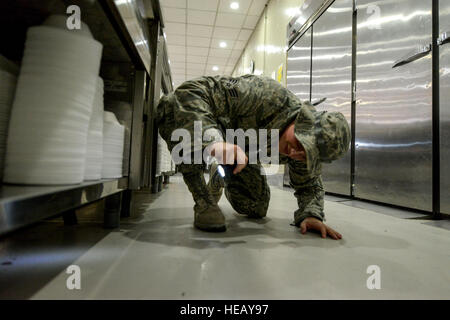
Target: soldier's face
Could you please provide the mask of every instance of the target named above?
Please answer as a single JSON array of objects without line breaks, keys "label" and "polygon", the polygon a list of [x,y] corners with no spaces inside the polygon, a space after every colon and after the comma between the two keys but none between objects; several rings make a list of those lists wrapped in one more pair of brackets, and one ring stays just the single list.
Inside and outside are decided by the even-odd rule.
[{"label": "soldier's face", "polygon": [[296,138],[294,134],[294,122],[288,126],[284,131],[281,136],[279,142],[279,151],[280,153],[289,157],[295,160],[304,161],[306,160],[306,155],[305,151],[303,147]]}]

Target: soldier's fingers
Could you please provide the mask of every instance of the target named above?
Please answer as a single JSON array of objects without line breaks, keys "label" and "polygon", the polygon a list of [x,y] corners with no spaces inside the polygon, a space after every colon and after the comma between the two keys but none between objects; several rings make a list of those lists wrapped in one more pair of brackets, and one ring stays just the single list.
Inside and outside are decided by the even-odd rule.
[{"label": "soldier's fingers", "polygon": [[242,164],[237,164],[237,165],[233,171],[233,174],[237,174],[243,170],[247,165],[246,163]]},{"label": "soldier's fingers", "polygon": [[305,222],[303,221],[300,225],[300,230],[302,234],[305,234],[307,230],[307,227]]},{"label": "soldier's fingers", "polygon": [[342,236],[337,232],[333,229],[329,227],[327,227],[328,231],[328,232],[333,239],[337,240],[342,238]]},{"label": "soldier's fingers", "polygon": [[328,230],[328,233],[330,237],[336,240],[338,240],[338,238],[336,234],[336,233],[331,230]]},{"label": "soldier's fingers", "polygon": [[324,225],[320,227],[320,230],[322,238],[326,238],[327,235],[327,231]]},{"label": "soldier's fingers", "polygon": [[235,153],[234,149],[230,149],[232,148],[228,149],[227,148],[226,155],[226,163],[224,163],[230,165],[234,164],[235,157]]}]

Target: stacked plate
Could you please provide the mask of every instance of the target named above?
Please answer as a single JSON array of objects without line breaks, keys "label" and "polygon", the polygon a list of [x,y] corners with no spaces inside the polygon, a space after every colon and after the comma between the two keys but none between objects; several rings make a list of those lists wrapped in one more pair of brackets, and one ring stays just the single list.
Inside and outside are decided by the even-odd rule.
[{"label": "stacked plate", "polygon": [[104,89],[103,80],[99,77],[98,77],[96,94],[95,95],[93,111],[89,124],[87,143],[87,148],[85,165],[84,180],[96,180],[101,179],[102,174],[103,148],[103,120],[104,102],[103,97]]},{"label": "stacked plate", "polygon": [[105,111],[104,113],[103,136],[103,155],[102,174],[102,178],[118,178],[122,177],[122,171],[123,155],[124,145],[125,127],[119,123],[113,112]]},{"label": "stacked plate", "polygon": [[4,181],[9,183],[32,184],[74,184],[83,182],[88,130],[97,84],[102,49],[102,45],[91,37],[89,33],[76,33],[66,29],[52,26],[36,26],[28,29],[23,60],[18,80],[10,121],[5,162]]},{"label": "stacked plate", "polygon": [[171,171],[171,164],[172,160],[166,141],[158,134],[158,144],[157,151],[156,172],[156,176],[158,176],[164,173],[167,173]]},{"label": "stacked plate", "polygon": [[5,156],[8,127],[10,115],[11,108],[13,101],[16,86],[17,78],[14,74],[10,73],[5,70],[0,69],[0,182],[3,176],[4,160]]}]

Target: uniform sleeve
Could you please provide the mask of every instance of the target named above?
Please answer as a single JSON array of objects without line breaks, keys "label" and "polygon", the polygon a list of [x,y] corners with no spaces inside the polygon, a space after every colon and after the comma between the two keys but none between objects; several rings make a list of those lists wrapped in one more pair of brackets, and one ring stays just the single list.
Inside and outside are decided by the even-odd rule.
[{"label": "uniform sleeve", "polygon": [[[211,107],[211,103],[202,87],[194,82],[186,82],[173,93],[165,107],[163,119],[165,120],[160,122],[160,132],[162,132],[163,137],[168,143],[170,151],[179,144],[178,137],[183,136],[183,132],[188,132],[190,136],[189,141],[182,140],[187,144],[183,150],[189,150],[193,154],[203,151],[210,143],[217,141],[223,141],[223,135],[216,121]],[[192,156],[184,153],[183,157],[190,157]]]},{"label": "uniform sleeve", "polygon": [[295,191],[294,195],[297,198],[298,208],[294,213],[294,223],[297,227],[306,217],[314,217],[322,221],[326,220],[325,219],[323,208],[324,208],[324,191],[319,167],[316,172],[312,173],[308,172],[306,168],[306,164],[302,162],[290,159],[288,163],[289,167],[290,185]]}]

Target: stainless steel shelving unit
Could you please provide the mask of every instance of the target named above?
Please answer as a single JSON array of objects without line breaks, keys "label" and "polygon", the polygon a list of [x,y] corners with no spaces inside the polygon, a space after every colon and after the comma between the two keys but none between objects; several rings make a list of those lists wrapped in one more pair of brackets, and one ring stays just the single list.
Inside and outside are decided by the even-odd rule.
[{"label": "stainless steel shelving unit", "polygon": [[[154,149],[153,125],[153,117],[155,108],[152,90],[159,89],[163,81],[166,91],[172,91],[171,76],[167,61],[167,55],[157,48],[161,46],[159,35],[150,37],[150,25],[163,26],[159,0],[100,0],[96,1],[84,0],[19,0],[0,2],[0,54],[20,65],[22,57],[27,29],[31,26],[41,24],[50,14],[66,14],[67,6],[78,5],[81,10],[81,19],[88,24],[95,39],[103,44],[102,64],[100,74],[105,79],[105,110],[107,101],[120,102],[113,107],[128,106],[131,110],[113,110],[126,116],[128,121],[130,152],[123,157],[130,160],[124,168],[124,178],[85,182],[77,185],[47,186],[0,185],[0,236],[20,228],[50,217],[62,214],[67,225],[77,221],[73,209],[98,200],[105,199],[105,227],[118,227],[120,216],[129,216],[132,197],[132,191],[150,187],[148,174],[153,170],[154,163],[146,155],[146,151]],[[163,64],[165,72],[160,72]]]},{"label": "stainless steel shelving unit", "polygon": [[105,179],[97,181],[86,182],[76,185],[52,186],[34,186],[12,185],[2,185],[0,188],[0,234],[6,233],[36,222],[76,208],[88,203],[122,192],[128,188],[128,178],[124,177],[119,179]]}]

